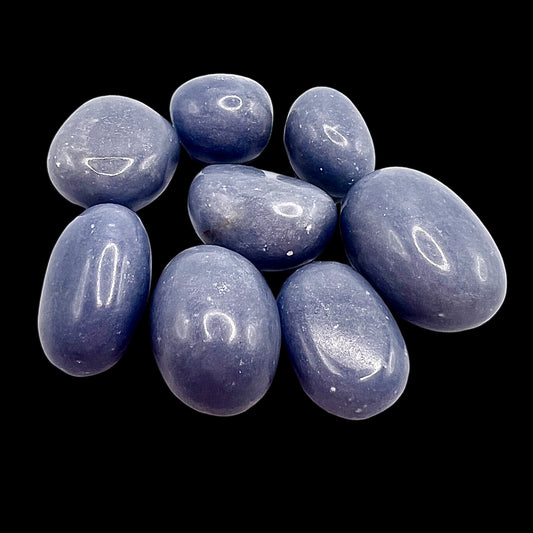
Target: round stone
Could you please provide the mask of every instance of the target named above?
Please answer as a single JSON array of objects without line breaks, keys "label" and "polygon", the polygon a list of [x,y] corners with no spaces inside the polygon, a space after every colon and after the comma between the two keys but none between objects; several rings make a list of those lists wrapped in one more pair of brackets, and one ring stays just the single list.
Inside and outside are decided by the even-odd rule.
[{"label": "round stone", "polygon": [[341,207],[340,225],[343,242],[349,262],[368,279],[398,316],[421,327],[438,331],[459,331],[474,328],[489,320],[500,308],[506,293],[506,272],[503,260],[496,244],[484,225],[464,201],[440,181],[417,170],[401,167],[390,167],[375,171],[357,182],[348,192]]},{"label": "round stone", "polygon": [[337,200],[341,200],[353,183],[375,169],[375,155],[373,142],[368,128],[361,114],[350,99],[337,90],[327,87],[315,87],[304,92],[293,104],[287,116],[284,133],[284,143],[291,166],[298,177],[322,188]]},{"label": "round stone", "polygon": [[45,275],[38,313],[38,330],[42,346],[47,357],[56,366],[67,373],[76,376],[85,376],[97,374],[110,368],[121,358],[131,339],[148,301],[151,278],[151,253],[149,239],[139,217],[132,211],[124,206],[113,204],[101,204],[87,209],[67,226],[54,246]]},{"label": "round stone", "polygon": [[181,143],[192,158],[204,163],[212,164],[219,163],[246,163],[259,156],[269,142],[273,124],[273,107],[269,94],[258,82],[244,76],[228,74],[209,74],[189,80],[176,89],[171,98],[170,109],[172,122],[178,133]]},{"label": "round stone", "polygon": [[169,121],[152,109],[141,102],[127,97],[111,95],[94,98],[83,104],[64,123],[56,134],[49,149],[47,164],[50,179],[59,192],[71,202],[86,207],[101,203],[115,203],[124,205],[136,211],[152,202],[166,189],[176,170],[180,153],[180,146],[177,134]]},{"label": "round stone", "polygon": [[381,298],[367,281],[350,266],[342,263],[317,261],[299,269],[288,278],[283,285],[277,298],[282,328],[283,338],[293,366],[304,390],[313,401],[326,411],[340,417],[355,420],[369,418],[389,408],[400,396],[405,388],[409,372],[409,358],[402,335],[391,313]]},{"label": "round stone", "polygon": [[285,270],[300,266],[316,258],[328,244],[336,228],[337,210],[334,201],[323,190],[299,179],[243,165],[211,165],[204,168],[193,180],[188,194],[188,210],[194,229],[204,243],[220,245],[238,252],[249,259],[259,270]]},{"label": "round stone", "polygon": [[154,290],[150,316],[152,347],[157,364],[165,381],[173,393],[188,406],[207,415],[229,416],[244,412],[260,400],[269,388],[274,376],[280,352],[281,332],[276,302],[266,281],[253,264],[236,252],[219,246],[199,245],[179,253],[165,268]]}]

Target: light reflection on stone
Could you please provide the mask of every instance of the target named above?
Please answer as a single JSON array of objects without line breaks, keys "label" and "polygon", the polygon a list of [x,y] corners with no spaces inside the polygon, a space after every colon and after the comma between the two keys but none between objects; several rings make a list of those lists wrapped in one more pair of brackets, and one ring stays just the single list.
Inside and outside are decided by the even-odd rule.
[{"label": "light reflection on stone", "polygon": [[231,343],[235,338],[237,334],[237,329],[234,319],[227,314],[218,310],[213,310],[205,313],[202,322],[204,332],[207,340],[222,340],[226,338],[226,343]]},{"label": "light reflection on stone", "polygon": [[281,202],[272,205],[273,210],[278,214],[285,217],[292,218],[300,217],[303,213],[303,207],[297,203],[291,202]]},{"label": "light reflection on stone", "polygon": [[423,228],[417,225],[413,226],[411,234],[416,247],[418,251],[427,262],[444,272],[450,271],[450,264],[441,248],[434,237],[427,231]]},{"label": "light reflection on stone", "polygon": [[[115,290],[117,280],[118,264],[119,251],[116,243],[110,242],[104,248],[100,256],[97,268],[96,289],[96,301],[98,307],[108,307],[112,302]],[[108,254],[111,257],[107,258]]]},{"label": "light reflection on stone", "polygon": [[236,95],[228,95],[223,97],[218,100],[218,106],[228,111],[237,111],[242,107],[243,103],[242,99]]},{"label": "light reflection on stone", "polygon": [[338,126],[333,127],[327,124],[323,124],[323,131],[331,141],[339,146],[346,147],[348,144],[348,139],[343,135],[337,131]]},{"label": "light reflection on stone", "polygon": [[134,158],[128,157],[106,156],[108,157],[92,157],[83,159],[83,163],[94,172],[100,175],[107,176],[116,176],[124,172],[134,164]]}]

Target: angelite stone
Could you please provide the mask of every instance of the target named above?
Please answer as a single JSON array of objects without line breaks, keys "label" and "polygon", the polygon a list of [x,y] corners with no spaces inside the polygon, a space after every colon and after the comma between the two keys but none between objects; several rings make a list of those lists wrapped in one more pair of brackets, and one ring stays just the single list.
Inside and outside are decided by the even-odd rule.
[{"label": "angelite stone", "polygon": [[46,270],[38,312],[38,332],[43,349],[50,362],[68,374],[75,376],[86,376],[101,373],[116,364],[126,349],[148,302],[151,278],[151,252],[148,236],[138,216],[128,208],[114,204],[101,204],[87,209],[67,226],[55,244]]},{"label": "angelite stone", "polygon": [[273,124],[273,107],[269,94],[260,84],[249,78],[237,75],[225,74],[209,74],[192,79],[178,87],[171,97],[170,108],[171,120],[178,133],[181,143],[192,158],[207,164],[224,163],[246,163],[259,156],[269,142]]},{"label": "angelite stone", "polygon": [[339,417],[354,420],[366,419],[384,411],[397,401],[405,388],[409,372],[409,360],[405,342],[391,313],[381,298],[367,281],[350,266],[342,263],[317,261],[301,268],[288,277],[281,289],[277,299],[280,315],[284,342],[302,388],[312,400],[324,410]]},{"label": "angelite stone", "polygon": [[370,132],[361,114],[350,99],[337,90],[327,87],[316,87],[308,90],[298,97],[290,109],[285,123],[284,138],[285,147],[291,166],[298,177],[322,188],[337,200],[341,200],[352,185],[375,168],[375,150]]},{"label": "angelite stone", "polygon": [[55,136],[49,149],[47,164],[49,176],[53,184],[64,197],[75,204],[87,207],[101,203],[115,203],[124,205],[136,211],[152,202],[166,189],[176,170],[180,153],[180,145],[177,134],[169,121],[145,104],[127,97],[110,95],[95,98],[83,104],[64,123]]},{"label": "angelite stone", "polygon": [[195,231],[204,243],[221,245],[238,252],[248,258],[259,270],[285,270],[300,266],[316,258],[329,242],[336,228],[337,212],[335,202],[321,189],[298,179],[244,165],[211,165],[204,168],[194,179],[189,190],[188,203],[189,214]]},{"label": "angelite stone", "polygon": [[492,237],[474,212],[449,188],[434,178],[417,170],[400,167],[390,167],[375,171],[356,183],[347,194],[341,209],[340,222],[341,234],[348,259],[372,284],[399,317],[427,329],[446,332],[460,331],[477,327],[487,321],[497,312],[504,300],[506,292],[506,271],[502,257]]},{"label": "angelite stone", "polygon": [[248,260],[235,252],[218,246],[198,245],[182,252],[173,258],[163,271],[155,288],[152,300],[150,321],[153,352],[160,371],[170,390],[189,407],[206,414],[221,416],[235,415],[246,411],[260,400],[270,387],[278,363],[281,341],[280,323],[275,299],[263,276]]}]

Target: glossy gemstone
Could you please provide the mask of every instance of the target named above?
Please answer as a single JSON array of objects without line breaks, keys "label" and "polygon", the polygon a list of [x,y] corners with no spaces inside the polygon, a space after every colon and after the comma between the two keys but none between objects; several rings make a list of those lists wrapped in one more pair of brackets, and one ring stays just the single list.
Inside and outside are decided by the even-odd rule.
[{"label": "glossy gemstone", "polygon": [[50,179],[59,192],[71,202],[86,207],[101,203],[118,203],[136,211],[152,202],[166,189],[176,169],[179,160],[180,146],[176,131],[168,121],[154,110],[139,101],[124,96],[102,96],[90,100],[77,109],[65,122],[54,137],[49,150],[47,163]]},{"label": "glossy gemstone", "polygon": [[477,216],[454,192],[434,178],[416,170],[400,167],[391,167],[375,171],[356,183],[347,194],[342,206],[340,224],[345,250],[350,262],[369,280],[396,314],[406,320],[425,328],[440,331],[459,331],[474,328],[489,320],[501,306],[506,293],[506,272],[501,255],[492,237]]},{"label": "glossy gemstone", "polygon": [[320,254],[330,240],[336,227],[337,215],[336,205],[329,195],[317,187],[296,178],[289,177],[243,165],[211,165],[204,168],[194,179],[191,185],[188,198],[188,209],[194,229],[204,243],[221,245],[238,252],[248,258],[259,270],[283,270],[297,267],[314,259]]},{"label": "glossy gemstone", "polygon": [[108,369],[118,361],[126,349],[148,301],[151,277],[151,255],[149,239],[139,218],[134,212],[123,206],[112,204],[100,204],[86,210],[69,224],[60,236],[52,252],[45,275],[38,313],[38,330],[42,346],[47,357],[56,366],[68,374],[82,376],[97,374]]},{"label": "glossy gemstone", "polygon": [[247,410],[262,398],[269,388],[274,376],[279,356],[281,340],[279,317],[274,296],[262,275],[248,260],[235,252],[218,246],[200,245],[181,252],[166,266],[155,288],[151,305],[151,334],[153,351],[162,376],[173,393],[187,405],[200,412],[222,416],[235,415]]},{"label": "glossy gemstone", "polygon": [[300,268],[285,281],[278,296],[278,303],[284,341],[292,363],[303,389],[314,402],[330,413],[346,419],[364,419],[375,415],[390,407],[400,396],[405,388],[409,372],[409,358],[401,332],[386,305],[372,287],[361,275],[348,265],[335,262],[324,262],[318,261]]},{"label": "glossy gemstone", "polygon": [[237,75],[225,74],[209,74],[192,79],[178,87],[172,96],[170,106],[171,119],[178,133],[181,143],[192,158],[208,164],[221,163],[246,163],[257,157],[265,148],[270,138],[273,122],[273,108],[269,94],[260,84],[249,78]]},{"label": "glossy gemstone", "polygon": [[351,185],[375,168],[375,155],[373,142],[368,128],[361,114],[351,100],[337,90],[327,87],[315,87],[303,93],[293,104],[289,111],[286,121],[284,135],[285,148],[292,168],[298,177],[322,188],[338,201],[344,196]]}]

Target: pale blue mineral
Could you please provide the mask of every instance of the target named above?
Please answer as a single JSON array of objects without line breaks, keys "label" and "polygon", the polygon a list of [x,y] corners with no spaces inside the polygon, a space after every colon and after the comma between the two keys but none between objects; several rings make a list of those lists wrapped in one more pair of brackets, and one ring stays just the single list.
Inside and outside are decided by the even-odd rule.
[{"label": "pale blue mineral", "polygon": [[192,158],[207,164],[222,163],[246,163],[258,157],[267,145],[272,132],[273,122],[273,108],[271,99],[264,87],[254,80],[243,76],[230,74],[207,74],[190,80],[178,87],[172,96],[170,106],[171,120],[178,133],[181,143]]},{"label": "pale blue mineral", "polygon": [[290,164],[298,177],[322,188],[336,200],[340,200],[353,184],[375,168],[375,157],[374,146],[370,132],[361,114],[352,101],[339,91],[328,87],[316,87],[308,90],[296,99],[289,111],[286,121],[284,133],[284,141]]},{"label": "pale blue mineral", "polygon": [[219,246],[199,245],[183,251],[173,258],[163,271],[154,290],[151,306],[150,322],[152,347],[159,370],[171,391],[189,407],[206,414],[222,416],[236,415],[249,409],[263,397],[272,383],[280,354],[281,336],[279,317],[275,299],[266,281],[252,263],[238,253]]},{"label": "pale blue mineral", "polygon": [[397,401],[405,388],[409,372],[409,360],[405,342],[393,316],[381,298],[365,278],[348,265],[337,262],[317,261],[299,269],[290,276],[283,285],[277,299],[280,313],[283,337],[290,359],[303,389],[312,400],[324,410],[339,417],[354,420],[366,419],[384,411]]},{"label": "pale blue mineral", "polygon": [[340,225],[345,250],[350,263],[367,278],[399,317],[425,328],[440,331],[459,331],[474,328],[489,320],[498,310],[504,301],[507,283],[505,266],[497,245],[483,223],[461,198],[440,181],[417,170],[401,167],[388,167],[369,174],[354,185],[345,197],[341,210]]},{"label": "pale blue mineral", "polygon": [[204,243],[221,245],[238,252],[248,258],[259,270],[286,270],[300,266],[316,258],[328,244],[336,228],[337,210],[333,199],[319,188],[296,178],[243,165],[211,165],[204,168],[193,180],[188,194],[188,210],[195,231]]},{"label": "pale blue mineral", "polygon": [[124,205],[136,211],[154,201],[167,187],[174,174],[179,160],[180,146],[176,131],[164,117],[143,103],[128,97],[109,95],[94,98],[83,104],[67,119],[56,134],[49,149],[47,164],[50,179],[59,192],[71,202],[86,207],[101,203],[115,203]]},{"label": "pale blue mineral", "polygon": [[43,350],[50,361],[61,370],[75,376],[85,376],[97,374],[108,369],[118,362],[128,345],[148,302],[151,278],[151,251],[148,236],[138,216],[128,208],[114,204],[101,204],[87,209],[67,226],[58,239],[51,254],[44,280],[38,313],[38,330]]}]

